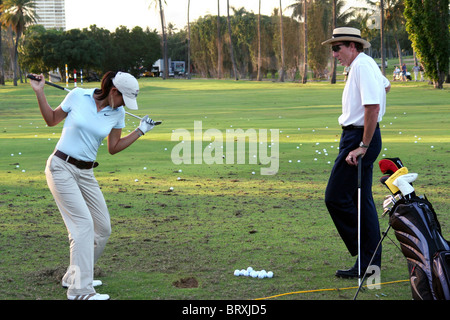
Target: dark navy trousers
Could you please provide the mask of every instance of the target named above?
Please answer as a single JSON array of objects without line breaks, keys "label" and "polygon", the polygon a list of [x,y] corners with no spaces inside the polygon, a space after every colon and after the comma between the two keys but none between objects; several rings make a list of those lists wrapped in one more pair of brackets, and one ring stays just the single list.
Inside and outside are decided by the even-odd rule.
[{"label": "dark navy trousers", "polygon": [[[362,140],[364,128],[356,128],[354,129],[343,129],[339,148],[339,153],[335,161],[325,192],[325,201],[327,208],[336,227],[349,252],[353,256],[357,256],[358,252],[358,171],[356,166],[349,165],[345,160],[349,152],[357,148]],[[367,268],[377,246],[380,240],[380,229],[378,217],[372,194],[373,170],[373,164],[377,158],[381,150],[382,143],[380,129],[377,128],[371,141],[370,146],[362,159],[362,165],[361,170],[362,174],[361,183],[361,269]],[[371,265],[381,266],[381,245]]]}]

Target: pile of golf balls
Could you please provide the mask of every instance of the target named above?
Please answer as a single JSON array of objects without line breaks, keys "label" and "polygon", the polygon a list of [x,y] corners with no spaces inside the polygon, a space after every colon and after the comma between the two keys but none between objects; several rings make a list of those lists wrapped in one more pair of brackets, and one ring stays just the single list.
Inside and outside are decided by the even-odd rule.
[{"label": "pile of golf balls", "polygon": [[252,267],[248,267],[247,269],[238,270],[238,269],[234,271],[234,275],[237,276],[249,276],[253,278],[257,278],[261,279],[266,278],[272,278],[273,276],[273,272],[271,271],[266,272],[265,270],[255,271]]}]

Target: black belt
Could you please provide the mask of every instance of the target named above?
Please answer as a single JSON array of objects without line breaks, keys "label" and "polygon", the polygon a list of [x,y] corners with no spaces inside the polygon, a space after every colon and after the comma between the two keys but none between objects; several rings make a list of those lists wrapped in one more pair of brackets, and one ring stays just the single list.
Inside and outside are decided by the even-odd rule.
[{"label": "black belt", "polygon": [[[364,129],[364,126],[357,126],[353,125],[350,125],[346,126],[342,126],[342,129],[345,130],[351,130],[360,129]],[[379,128],[379,124],[378,122],[376,128]]]},{"label": "black belt", "polygon": [[98,162],[89,162],[81,161],[69,156],[66,154],[58,150],[53,154],[61,159],[75,166],[80,169],[91,169],[96,167],[99,165]]}]

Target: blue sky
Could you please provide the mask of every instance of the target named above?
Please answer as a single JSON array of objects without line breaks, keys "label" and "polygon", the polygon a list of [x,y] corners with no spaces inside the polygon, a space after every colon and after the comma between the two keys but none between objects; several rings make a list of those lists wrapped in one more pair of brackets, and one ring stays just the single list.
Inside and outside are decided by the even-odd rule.
[{"label": "blue sky", "polygon": [[[148,26],[151,30],[156,29],[160,30],[160,20],[159,13],[153,4],[154,0],[130,0],[126,1],[120,0],[65,0],[66,8],[66,28],[68,29],[88,27],[93,24],[114,31],[118,26],[123,25],[130,29],[136,26],[140,26],[145,29]],[[172,22],[176,28],[181,29],[187,25],[187,6],[188,0],[166,0],[165,13],[166,23]],[[217,14],[217,0],[191,0],[190,9],[190,20],[193,21],[199,17],[209,13],[215,15]],[[229,0],[230,6],[238,8],[244,7],[249,11],[258,12],[258,8],[259,0]],[[279,7],[279,0],[262,0],[261,14],[270,15],[275,7]],[[226,0],[220,0],[220,14],[226,16]],[[296,2],[296,0],[282,0],[283,9],[287,7],[291,4]],[[358,0],[347,0],[348,3],[354,2]],[[290,14],[288,11],[284,14]]]}]

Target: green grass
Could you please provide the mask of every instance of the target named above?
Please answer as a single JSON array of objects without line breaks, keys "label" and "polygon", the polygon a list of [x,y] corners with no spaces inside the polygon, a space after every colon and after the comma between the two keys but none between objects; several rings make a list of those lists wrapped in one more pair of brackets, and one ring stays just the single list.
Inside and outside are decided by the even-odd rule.
[{"label": "green grass", "polygon": [[[332,85],[321,82],[307,84],[239,81],[141,79],[138,116],[147,114],[164,122],[126,150],[114,156],[107,154],[106,144],[99,149],[98,159],[100,166],[94,170],[109,207],[113,229],[110,240],[96,268],[96,276],[106,284],[99,290],[118,300],[201,300],[258,299],[281,295],[267,300],[351,300],[356,291],[357,281],[334,278],[334,270],[351,266],[355,261],[347,252],[326,210],[323,200],[324,189],[336,154],[341,131],[338,124],[343,83]],[[0,299],[66,299],[59,280],[69,262],[67,232],[45,181],[44,167],[60,136],[62,125],[52,128],[46,127],[37,107],[36,99],[29,85],[1,87],[0,126],[1,159],[0,172]],[[388,98],[388,110],[382,123],[383,150],[379,157],[400,157],[411,172],[420,173],[415,186],[419,194],[426,193],[437,211],[445,237],[450,235],[448,168],[450,134],[449,89],[436,90],[425,83],[394,83]],[[262,164],[173,164],[170,151],[181,142],[172,140],[172,131],[179,128],[194,133],[194,121],[202,121],[203,130],[218,129],[224,134],[231,129],[279,129],[279,169],[276,175],[259,175]],[[382,282],[408,280],[406,263],[392,231],[384,243]],[[411,300],[409,282],[385,284],[378,290],[366,290],[358,295],[359,300]],[[374,195],[379,211],[382,232],[387,228],[387,218],[381,218],[382,203],[388,191],[377,182],[381,175],[377,166],[374,170]],[[233,276],[233,270],[249,267],[274,271],[274,278],[261,280]],[[47,99],[54,108],[63,100],[65,92],[46,86]],[[197,288],[179,288],[173,283],[190,276],[198,281]],[[127,117],[126,133],[138,125],[136,119]]]}]

